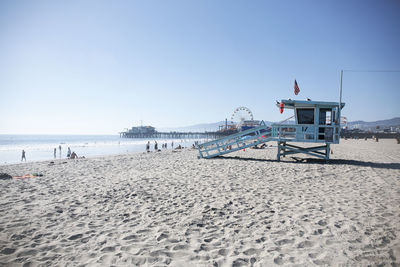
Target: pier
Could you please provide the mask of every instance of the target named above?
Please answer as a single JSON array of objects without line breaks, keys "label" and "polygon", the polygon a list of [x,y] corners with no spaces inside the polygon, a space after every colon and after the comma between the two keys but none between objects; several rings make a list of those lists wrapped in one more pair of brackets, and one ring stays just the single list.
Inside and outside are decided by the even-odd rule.
[{"label": "pier", "polygon": [[126,131],[128,132],[120,132],[120,138],[148,138],[152,139],[156,138],[165,139],[215,139],[231,134],[231,132],[222,131],[214,132],[156,132],[158,131],[150,132],[132,132]]}]

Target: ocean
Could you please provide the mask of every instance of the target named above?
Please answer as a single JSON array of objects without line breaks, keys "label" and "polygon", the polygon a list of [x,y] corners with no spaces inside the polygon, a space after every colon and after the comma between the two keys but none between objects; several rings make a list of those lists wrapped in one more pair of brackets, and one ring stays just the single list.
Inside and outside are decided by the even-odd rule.
[{"label": "ocean", "polygon": [[[0,164],[9,164],[21,162],[22,150],[25,150],[27,162],[32,161],[37,161],[50,160],[54,159],[54,148],[56,148],[56,159],[67,158],[68,147],[80,157],[83,156],[88,157],[120,154],[140,152],[145,152],[145,148],[148,141],[150,141],[151,147],[151,151],[154,151],[154,144],[157,140],[159,150],[162,149],[162,144],[167,142],[167,149],[171,149],[171,144],[173,141],[175,147],[179,145],[190,148],[195,141],[203,142],[207,140],[199,139],[142,139],[120,138],[119,135],[0,135]],[[58,149],[61,145],[61,151]]]}]

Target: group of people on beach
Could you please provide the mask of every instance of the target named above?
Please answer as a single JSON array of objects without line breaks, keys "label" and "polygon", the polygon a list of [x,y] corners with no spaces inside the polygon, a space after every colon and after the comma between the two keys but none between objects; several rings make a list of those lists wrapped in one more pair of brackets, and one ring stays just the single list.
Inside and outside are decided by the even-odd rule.
[{"label": "group of people on beach", "polygon": [[[154,141],[154,151],[162,151],[158,148],[158,144],[157,141]],[[146,145],[146,151],[149,152],[150,152],[150,141],[148,141],[148,143]],[[162,149],[167,149],[168,145],[167,143],[162,143],[161,145]],[[174,144],[172,141],[171,146],[173,149]]]},{"label": "group of people on beach", "polygon": [[[157,141],[154,141],[154,151],[157,152],[162,151],[158,148],[158,144]],[[146,150],[149,154],[150,151],[151,145],[149,140],[146,145]],[[194,149],[198,146],[199,142],[200,141],[195,141],[192,145],[192,149]],[[168,149],[168,144],[166,143],[162,143],[162,149]],[[175,149],[180,149],[184,148],[183,146],[179,144],[179,145],[175,147]],[[171,144],[171,148],[174,149],[174,142],[172,140]]]},{"label": "group of people on beach", "polygon": [[[74,159],[78,158],[78,155],[68,147],[67,149],[67,153],[66,157],[69,159]],[[25,150],[22,150],[22,152],[21,161],[25,161],[26,163],[26,154]],[[162,151],[158,148],[158,144],[157,141],[154,141],[154,151],[159,152],[157,151]],[[149,140],[146,145],[146,151],[150,153],[150,149],[151,145]],[[61,158],[62,154],[62,147],[60,144],[58,147],[59,154],[59,158]],[[168,143],[162,143],[161,145],[162,149],[168,149]],[[54,159],[58,158],[57,157],[57,148],[54,148],[53,153]],[[193,148],[198,145],[198,141],[194,141],[196,142],[192,145],[192,149]],[[171,148],[174,149],[174,142],[172,141],[170,145]],[[181,149],[183,148],[180,144],[175,148],[177,149]]]},{"label": "group of people on beach", "polygon": [[[68,147],[67,152],[67,158],[70,159],[74,159],[78,158],[78,156],[75,152],[71,151],[70,147]],[[26,163],[26,154],[25,150],[22,150],[22,152],[21,161],[25,161]],[[57,155],[57,148],[54,148],[53,153],[54,159],[56,159]],[[61,145],[60,144],[58,148],[59,150],[59,155],[61,159],[62,149]]]},{"label": "group of people on beach", "polygon": [[[69,148],[68,146],[67,153],[67,158],[69,159],[73,159],[78,158],[77,154],[75,152],[71,152],[70,146]],[[61,145],[59,145],[59,151],[60,157],[61,159],[62,149]],[[58,149],[54,148],[54,159],[56,158],[57,150]]]},{"label": "group of people on beach", "polygon": [[[157,141],[154,141],[154,151],[161,151],[158,147],[158,145]],[[150,152],[150,147],[151,145],[149,140],[146,145],[146,151],[149,152]],[[163,143],[161,144],[162,148],[162,149],[166,149],[168,148],[168,144],[167,143]],[[172,140],[171,144],[172,150],[174,147],[174,143]]]},{"label": "group of people on beach", "polygon": [[78,158],[77,154],[74,152],[71,153],[71,151],[70,147],[68,147],[67,158],[72,159]]}]

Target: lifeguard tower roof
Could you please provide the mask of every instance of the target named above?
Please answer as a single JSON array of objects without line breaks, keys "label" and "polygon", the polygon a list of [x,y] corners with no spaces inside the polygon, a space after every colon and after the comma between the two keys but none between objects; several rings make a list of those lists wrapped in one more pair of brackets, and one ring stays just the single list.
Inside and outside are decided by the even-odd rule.
[{"label": "lifeguard tower roof", "polygon": [[[282,103],[284,104],[284,108],[293,109],[297,108],[298,107],[306,107],[304,108],[311,107],[318,107],[316,106],[323,108],[332,108],[340,106],[338,102],[334,102],[314,101],[298,100],[294,100],[288,99],[290,100],[281,100],[281,104]],[[341,103],[341,110],[345,105],[345,103]],[[280,104],[277,104],[278,108],[280,105]]]}]

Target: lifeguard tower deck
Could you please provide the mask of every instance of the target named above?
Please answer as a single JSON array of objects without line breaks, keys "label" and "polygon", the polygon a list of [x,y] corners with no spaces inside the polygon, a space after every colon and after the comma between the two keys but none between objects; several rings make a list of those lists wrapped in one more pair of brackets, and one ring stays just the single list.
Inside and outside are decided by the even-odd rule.
[{"label": "lifeguard tower deck", "polygon": [[[290,109],[294,111],[295,123],[277,123],[270,126],[262,125],[258,127],[243,131],[226,137],[198,145],[199,158],[211,158],[258,145],[271,141],[277,141],[278,147],[277,156],[277,160],[280,161],[281,156],[302,153],[317,157],[328,161],[330,152],[330,144],[338,144],[340,139],[340,116],[341,110],[345,105],[344,103],[332,102],[288,100],[282,100],[277,106],[281,108],[281,112],[285,109]],[[302,143],[315,143],[320,145],[309,147],[302,147],[288,143],[293,143],[297,142]]]}]

